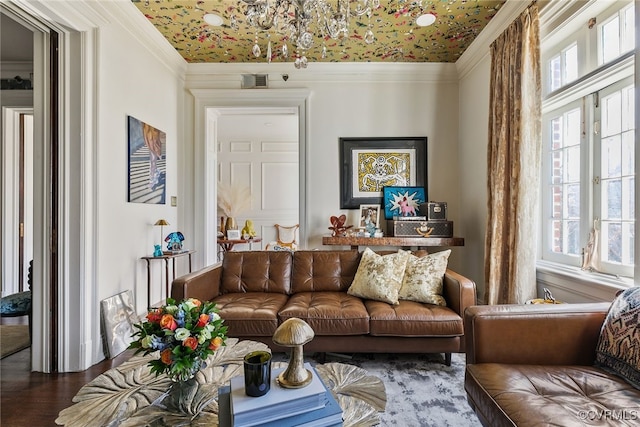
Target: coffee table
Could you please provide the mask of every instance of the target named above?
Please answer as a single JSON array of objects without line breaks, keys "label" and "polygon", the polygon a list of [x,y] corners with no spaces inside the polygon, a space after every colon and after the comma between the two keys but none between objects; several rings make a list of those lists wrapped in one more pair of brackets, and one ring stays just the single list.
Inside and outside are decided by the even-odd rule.
[{"label": "coffee table", "polygon": [[[56,424],[71,427],[102,425],[112,427],[122,427],[148,425],[159,426],[218,426],[218,405],[217,398],[218,388],[228,383],[233,376],[243,375],[243,356],[249,352],[259,350],[269,350],[267,345],[259,342],[229,338],[225,345],[207,360],[207,366],[196,375],[194,387],[189,392],[180,411],[163,406],[168,390],[172,383],[166,375],[154,376],[147,365],[152,356],[137,355],[121,365],[102,374],[81,388],[73,399],[74,404],[59,413]],[[362,368],[342,363],[316,364],[316,370],[343,410],[344,426],[373,426],[379,424],[379,412],[385,410],[386,396],[384,385],[380,379],[370,375]],[[286,366],[287,362],[273,362],[272,369]]]}]

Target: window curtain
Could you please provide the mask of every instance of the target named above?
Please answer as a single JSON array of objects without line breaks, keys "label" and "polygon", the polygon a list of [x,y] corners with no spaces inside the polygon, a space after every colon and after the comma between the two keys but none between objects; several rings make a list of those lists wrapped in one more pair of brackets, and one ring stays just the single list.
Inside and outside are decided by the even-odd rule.
[{"label": "window curtain", "polygon": [[489,304],[523,303],[527,300],[536,297],[536,275],[535,266],[536,256],[538,201],[541,161],[541,85],[538,6],[534,2],[491,45],[491,68],[488,167],[488,216],[485,245],[485,282],[484,303]]}]

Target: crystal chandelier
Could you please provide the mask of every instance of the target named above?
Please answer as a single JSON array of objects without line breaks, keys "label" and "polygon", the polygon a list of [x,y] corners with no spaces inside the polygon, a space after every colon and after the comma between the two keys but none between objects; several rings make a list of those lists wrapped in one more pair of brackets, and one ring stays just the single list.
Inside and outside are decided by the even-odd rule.
[{"label": "crystal chandelier", "polygon": [[[364,36],[365,43],[371,44],[376,40],[372,30],[371,19],[372,11],[380,6],[380,0],[338,0],[333,2],[335,6],[331,5],[327,0],[241,0],[246,6],[245,16],[248,24],[256,29],[255,43],[253,47],[254,56],[259,57],[261,53],[258,43],[258,30],[273,30],[285,35],[296,50],[294,64],[296,68],[306,68],[308,61],[305,54],[313,45],[315,37],[338,39],[349,37],[349,18],[354,17],[366,16],[368,20],[367,30]],[[288,48],[285,40],[281,53],[284,58],[288,58]],[[267,50],[267,61],[271,61],[271,42],[269,39]],[[323,40],[322,53],[322,58],[326,58],[326,47]],[[351,3],[356,4],[352,9]]]}]

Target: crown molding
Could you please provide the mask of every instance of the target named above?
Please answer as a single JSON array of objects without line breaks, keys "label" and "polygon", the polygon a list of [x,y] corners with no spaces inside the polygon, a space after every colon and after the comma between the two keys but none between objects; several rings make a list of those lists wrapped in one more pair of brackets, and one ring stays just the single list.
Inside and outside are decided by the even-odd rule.
[{"label": "crown molding", "polygon": [[135,6],[131,0],[113,0],[106,2],[99,1],[83,0],[91,5],[94,9],[102,14],[110,17],[113,22],[117,22],[125,29],[155,57],[179,78],[183,79],[187,68],[187,63],[156,28],[144,16]]},{"label": "crown molding", "polygon": [[490,45],[532,2],[517,0],[507,0],[502,7],[490,21],[455,63],[457,70],[458,78],[462,79],[478,65],[489,53]]},{"label": "crown molding", "polygon": [[[292,62],[286,63],[238,63],[220,64],[209,63],[187,64],[186,83],[195,85],[206,82],[211,85],[212,81],[211,77],[215,76],[214,84],[228,87],[230,83],[236,86],[240,85],[239,74],[268,74],[270,83],[276,81],[285,86],[294,84],[312,82],[330,82],[334,83],[345,82],[422,82],[457,83],[456,66],[452,63],[358,63],[314,62],[309,64],[307,69],[296,69]],[[281,80],[283,75],[287,75],[288,79],[285,83]]]}]

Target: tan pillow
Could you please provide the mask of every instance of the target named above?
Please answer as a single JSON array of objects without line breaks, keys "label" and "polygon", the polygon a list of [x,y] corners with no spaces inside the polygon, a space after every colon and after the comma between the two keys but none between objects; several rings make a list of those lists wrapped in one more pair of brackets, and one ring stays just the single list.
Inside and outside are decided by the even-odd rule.
[{"label": "tan pillow", "polygon": [[446,306],[446,300],[442,297],[443,289],[443,277],[446,271],[451,250],[446,250],[421,257],[417,257],[410,254],[398,298],[402,300],[409,300],[419,302]]},{"label": "tan pillow", "polygon": [[353,281],[347,292],[351,295],[366,299],[381,301],[398,306],[398,293],[401,286],[406,264],[410,253],[406,251],[400,250],[396,253],[382,256],[377,254],[367,247],[363,254]]}]

